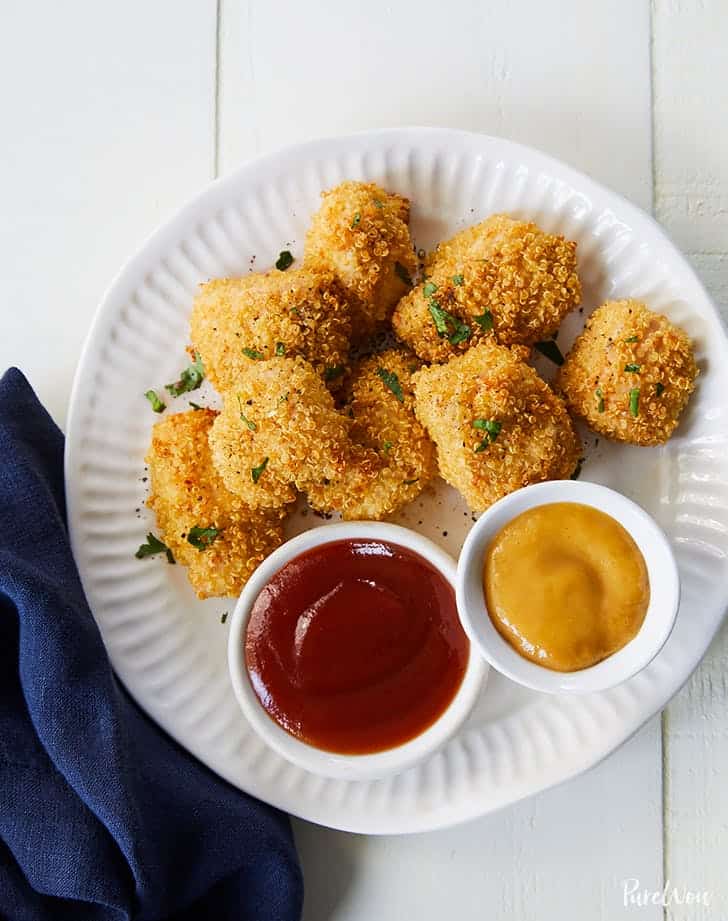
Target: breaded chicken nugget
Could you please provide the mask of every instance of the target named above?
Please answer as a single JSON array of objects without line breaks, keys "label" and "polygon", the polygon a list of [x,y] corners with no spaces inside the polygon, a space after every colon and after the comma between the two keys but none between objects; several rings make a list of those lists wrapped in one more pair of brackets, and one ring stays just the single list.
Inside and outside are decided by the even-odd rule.
[{"label": "breaded chicken nugget", "polygon": [[275,358],[268,360],[251,361],[224,396],[224,408],[213,425],[210,436],[213,461],[227,488],[243,499],[252,507],[277,507],[294,500],[297,488],[304,489],[311,480],[331,479],[340,474],[345,462],[351,420],[336,411],[332,397],[321,378],[309,363],[300,358]]},{"label": "breaded chicken nugget", "polygon": [[498,342],[505,345],[530,344],[549,338],[558,328],[565,315],[580,303],[581,289],[576,270],[576,244],[561,237],[545,233],[534,224],[517,221],[505,215],[494,215],[482,223],[466,229],[440,245],[427,259],[427,278],[397,304],[392,323],[396,334],[425,361],[442,361],[477,344],[492,332]]},{"label": "breaded chicken nugget", "polygon": [[[283,514],[278,511],[253,511],[239,498],[228,491],[212,465],[208,437],[216,413],[209,409],[171,415],[154,425],[151,444],[146,460],[149,466],[151,492],[147,504],[155,512],[162,539],[173,553],[177,562],[187,567],[188,578],[200,599],[212,596],[237,596],[257,565],[283,542]],[[195,529],[205,529],[201,535]]]},{"label": "breaded chicken nugget", "polygon": [[570,409],[598,433],[615,440],[643,446],[663,444],[670,438],[694,388],[698,372],[690,338],[664,316],[651,311],[640,301],[624,300],[605,303],[594,311],[559,370],[555,385],[563,394]]},{"label": "breaded chicken nugget", "polygon": [[331,272],[319,272],[304,269],[292,271],[275,271],[241,277],[212,280],[202,285],[194,303],[191,319],[191,338],[194,348],[201,356],[207,375],[215,387],[222,393],[234,386],[236,379],[252,360],[277,356],[300,356],[308,360],[320,374],[331,381],[340,380],[346,364],[351,330],[350,313],[345,289]]},{"label": "breaded chicken nugget", "polygon": [[409,201],[401,196],[389,193],[374,183],[348,181],[321,194],[324,202],[312,219],[305,243],[305,265],[311,268],[327,268],[335,272],[350,294],[354,337],[360,339],[370,335],[384,322],[388,320],[397,301],[409,290],[416,263],[409,231]]},{"label": "breaded chicken nugget", "polygon": [[392,514],[401,506],[414,499],[437,474],[435,449],[425,430],[415,417],[411,375],[420,365],[413,354],[401,349],[391,349],[363,360],[354,370],[347,383],[348,411],[352,419],[350,436],[353,443],[351,452],[342,475],[328,482],[311,485],[307,491],[310,504],[319,510],[340,512],[345,520],[364,519],[378,520]]},{"label": "breaded chicken nugget", "polygon": [[580,444],[563,402],[535,372],[515,356],[510,349],[488,342],[478,346],[444,364],[422,369],[413,376],[416,414],[437,445],[440,474],[463,495],[472,510],[481,512],[498,499],[520,487],[545,480],[569,477],[575,469],[580,455]]}]

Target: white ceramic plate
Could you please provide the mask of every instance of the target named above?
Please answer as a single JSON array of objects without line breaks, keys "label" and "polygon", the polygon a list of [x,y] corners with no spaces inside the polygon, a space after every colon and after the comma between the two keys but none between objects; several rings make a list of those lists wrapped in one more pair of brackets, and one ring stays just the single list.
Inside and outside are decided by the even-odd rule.
[{"label": "white ceramic plate", "polygon": [[[210,186],[151,237],[115,280],[99,308],[77,372],[68,426],[66,474],[70,534],[85,590],[117,673],[141,706],[186,748],[235,785],[283,809],[316,822],[357,832],[405,833],[445,826],[492,811],[586,770],[623,742],[673,695],[696,666],[721,622],[728,598],[728,348],[718,314],[691,269],[651,218],[583,175],[535,151],[497,138],[433,129],[401,129],[305,144],[255,161]],[[322,190],[346,178],[374,180],[413,199],[412,235],[424,248],[495,211],[507,211],[577,240],[585,314],[606,298],[636,296],[682,325],[695,341],[701,372],[698,389],[676,436],[663,449],[625,448],[585,435],[587,457],[582,476],[627,493],[658,519],[670,537],[680,567],[683,595],[675,629],[666,646],[645,671],[614,690],[582,697],[542,695],[520,688],[494,672],[463,730],[429,761],[394,778],[369,783],[321,779],[291,765],[265,746],[244,720],[228,683],[224,613],[233,609],[232,601],[196,601],[180,566],[170,568],[162,558],[137,561],[133,554],[155,522],[144,507],[146,488],[143,459],[155,417],[142,394],[174,379],[186,363],[187,323],[195,287],[206,278],[269,268],[282,248],[300,255],[306,225]],[[456,556],[472,520],[454,491],[440,483],[395,519],[418,529]],[[558,337],[566,348],[584,316],[574,313]],[[298,514],[290,533],[325,522]],[[205,388],[190,395],[199,403],[213,400]],[[187,409],[185,397],[171,408]]]}]

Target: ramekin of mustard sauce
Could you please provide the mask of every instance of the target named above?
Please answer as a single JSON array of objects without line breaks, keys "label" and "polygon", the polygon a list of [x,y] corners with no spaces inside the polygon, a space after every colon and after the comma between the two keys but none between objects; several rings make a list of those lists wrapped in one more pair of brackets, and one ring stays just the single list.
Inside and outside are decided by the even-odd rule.
[{"label": "ramekin of mustard sauce", "polygon": [[526,686],[551,693],[598,691],[617,685],[645,667],[659,651],[672,630],[679,602],[679,577],[672,550],[662,530],[640,506],[611,489],[583,481],[556,481],[523,488],[499,501],[481,516],[466,540],[458,566],[457,604],[463,627],[486,660],[505,675]]}]

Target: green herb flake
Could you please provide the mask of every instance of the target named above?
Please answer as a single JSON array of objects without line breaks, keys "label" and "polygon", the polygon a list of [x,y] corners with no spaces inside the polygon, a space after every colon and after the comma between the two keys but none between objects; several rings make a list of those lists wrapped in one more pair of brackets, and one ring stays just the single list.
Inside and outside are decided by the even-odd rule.
[{"label": "green herb flake", "polygon": [[639,336],[635,335],[629,337],[624,340],[627,343],[636,343],[640,341]]},{"label": "green herb flake", "polygon": [[472,424],[474,428],[485,433],[482,441],[475,446],[474,453],[480,453],[486,449],[491,443],[495,441],[502,429],[502,423],[496,420],[486,419],[475,419]]},{"label": "green herb flake", "polygon": [[411,287],[412,285],[412,281],[410,276],[407,270],[404,265],[397,261],[395,264],[395,273],[397,276],[406,286]]},{"label": "green herb flake", "polygon": [[450,316],[447,311],[443,310],[436,301],[430,300],[428,307],[437,331],[438,335],[442,337],[448,335],[448,330],[447,321]]},{"label": "green herb flake", "polygon": [[249,430],[253,431],[257,431],[257,424],[253,421],[247,418],[243,411],[243,405],[241,397],[238,394],[237,397],[239,408],[239,413],[241,421],[246,425]]},{"label": "green herb flake", "polygon": [[327,381],[331,381],[336,379],[342,376],[345,371],[345,367],[342,365],[337,365],[335,366],[327,366],[324,371],[324,379]]},{"label": "green herb flake", "polygon": [[242,352],[244,355],[252,360],[261,360],[265,358],[264,354],[256,349],[248,348],[243,348]]},{"label": "green herb flake", "polygon": [[464,283],[464,276],[461,274],[455,274],[452,278],[453,283],[458,286],[462,286]]},{"label": "green herb flake", "polygon": [[[470,338],[471,334],[470,327],[452,314],[442,308],[434,299],[430,298],[429,305],[429,310],[439,336],[448,338],[448,340],[452,345],[456,345]],[[452,327],[452,332],[450,332],[450,327]]]},{"label": "green herb flake", "polygon": [[376,207],[381,209],[382,207],[383,209],[383,203],[381,200],[377,198],[373,198],[373,202]]},{"label": "green herb flake", "polygon": [[627,363],[624,367],[624,371],[630,373],[634,373],[639,374],[641,369],[641,365],[633,363]]},{"label": "green herb flake", "polygon": [[280,271],[285,271],[291,266],[294,261],[294,258],[290,251],[286,250],[280,252],[279,256],[274,267]]},{"label": "green herb flake", "polygon": [[629,404],[630,412],[633,417],[637,417],[639,414],[639,410],[640,388],[634,388],[629,391]]},{"label": "green herb flake", "polygon": [[280,342],[277,342],[275,348],[275,356],[280,357],[285,356],[286,352],[284,343]]},{"label": "green herb flake", "polygon": [[192,391],[199,388],[205,376],[204,368],[199,353],[195,353],[195,359],[193,363],[181,372],[179,380],[173,383],[165,385],[165,388],[174,398],[184,393]]},{"label": "green herb flake", "polygon": [[536,350],[558,366],[564,365],[564,357],[557,343],[552,340],[537,342],[535,345]]},{"label": "green herb flake", "polygon": [[388,453],[391,449],[393,446],[393,442],[387,440],[383,444],[383,449],[384,453]]},{"label": "green herb flake", "polygon": [[454,327],[453,333],[449,337],[449,342],[454,346],[468,340],[472,334],[471,329],[468,325],[453,317],[452,320]]},{"label": "green herb flake", "polygon": [[197,410],[196,411],[205,409],[204,408],[204,407],[192,401],[188,401],[193,410]]},{"label": "green herb flake", "polygon": [[359,224],[361,220],[361,214],[358,212],[356,212],[353,218],[351,223],[351,227],[352,229],[359,225]]},{"label": "green herb flake", "polygon": [[401,385],[398,377],[396,373],[388,370],[380,366],[377,370],[377,374],[386,386],[394,395],[399,402],[404,403],[404,397]]},{"label": "green herb flake", "polygon": [[209,548],[221,534],[221,530],[214,527],[201,527],[196,525],[189,529],[187,537],[187,541],[199,551],[203,551]]},{"label": "green herb flake", "polygon": [[146,391],[144,395],[146,399],[150,402],[152,408],[155,413],[160,413],[164,411],[167,405],[161,400],[156,391],[151,389]]},{"label": "green herb flake", "polygon": [[665,390],[665,386],[661,382],[655,383],[655,394],[658,398],[663,394]]},{"label": "green herb flake", "polygon": [[418,482],[420,478],[418,477],[416,478],[403,480],[403,485],[412,485]]},{"label": "green herb flake", "polygon": [[151,532],[147,534],[147,543],[141,544],[135,554],[136,559],[141,559],[161,553],[165,553],[169,564],[175,564],[176,562],[171,550]]},{"label": "green herb flake", "polygon": [[437,290],[437,285],[431,282],[429,282],[424,285],[423,289],[423,293],[426,298],[430,298]]},{"label": "green herb flake", "polygon": [[493,316],[490,311],[486,310],[482,315],[476,316],[472,319],[479,325],[483,331],[487,332],[493,330]]},{"label": "green herb flake", "polygon": [[597,409],[599,413],[603,413],[605,410],[605,402],[603,393],[602,388],[598,387],[595,392],[597,399]]},{"label": "green herb flake", "polygon": [[260,478],[267,466],[270,459],[266,456],[259,465],[251,469],[251,475],[253,483],[257,484]]},{"label": "green herb flake", "polygon": [[580,477],[585,459],[584,457],[580,457],[577,462],[576,466],[573,472],[570,477],[571,480],[576,480]]}]

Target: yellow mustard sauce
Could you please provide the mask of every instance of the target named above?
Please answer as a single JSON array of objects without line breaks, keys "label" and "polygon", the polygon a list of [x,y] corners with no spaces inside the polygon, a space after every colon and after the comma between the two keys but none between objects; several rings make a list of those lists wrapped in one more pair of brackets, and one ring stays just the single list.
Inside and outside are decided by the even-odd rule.
[{"label": "yellow mustard sauce", "polygon": [[631,535],[615,520],[603,512],[583,504],[563,502],[542,505],[522,513],[500,530],[487,549],[483,574],[486,603],[493,624],[506,641],[524,657],[555,671],[568,672],[590,667],[621,649],[639,632],[649,604],[650,588],[645,560]]}]

